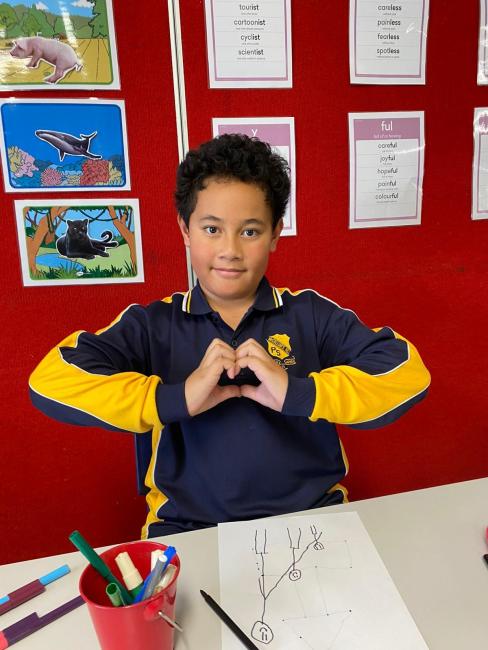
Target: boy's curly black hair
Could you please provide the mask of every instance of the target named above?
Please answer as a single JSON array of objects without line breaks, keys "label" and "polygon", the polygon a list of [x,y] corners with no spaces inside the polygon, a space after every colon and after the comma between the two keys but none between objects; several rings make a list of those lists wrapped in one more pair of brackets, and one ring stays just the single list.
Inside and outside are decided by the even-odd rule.
[{"label": "boy's curly black hair", "polygon": [[178,167],[176,183],[175,201],[178,212],[188,227],[190,217],[196,206],[198,192],[206,187],[206,181],[211,177],[221,179],[236,179],[246,183],[256,184],[264,190],[266,201],[272,209],[272,226],[275,227],[284,214],[290,193],[289,167],[285,159],[273,152],[269,144],[242,134],[224,134],[200,145],[198,149],[190,150]]}]

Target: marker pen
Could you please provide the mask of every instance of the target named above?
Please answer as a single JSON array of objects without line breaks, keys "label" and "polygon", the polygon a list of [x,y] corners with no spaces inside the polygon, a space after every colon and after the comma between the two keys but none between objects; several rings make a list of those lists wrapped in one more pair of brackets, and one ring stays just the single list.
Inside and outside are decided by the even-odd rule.
[{"label": "marker pen", "polygon": [[115,557],[115,561],[120,571],[125,584],[127,588],[134,598],[142,588],[143,584],[143,580],[139,572],[133,563],[128,553],[126,552],[122,552]]},{"label": "marker pen", "polygon": [[39,578],[15,590],[0,600],[0,615],[5,613],[26,602],[32,598],[44,592],[47,585],[70,572],[69,565],[62,565],[62,566]]},{"label": "marker pen", "polygon": [[127,605],[132,604],[133,598],[129,593],[126,588],[112,573],[110,569],[101,557],[96,552],[79,532],[80,531],[73,531],[69,536],[69,540],[73,543],[89,562],[92,566],[108,583],[112,582],[118,585],[120,590],[123,602]]},{"label": "marker pen", "polygon": [[110,600],[113,606],[118,607],[122,606],[123,604],[121,595],[120,590],[117,584],[113,583],[109,583],[106,588],[106,593]]},{"label": "marker pen", "polygon": [[0,631],[0,650],[4,650],[38,630],[56,620],[85,603],[81,596],[76,597],[44,615],[40,616],[35,612],[27,616],[19,621]]},{"label": "marker pen", "polygon": [[[176,571],[176,566],[170,563],[167,566],[166,570],[163,571],[162,577],[160,581],[154,590],[154,593],[158,593],[162,590],[166,588],[171,581]],[[151,572],[154,568],[155,564],[158,557],[164,555],[164,551],[159,549],[151,551]]]},{"label": "marker pen", "polygon": [[156,549],[151,552],[151,571],[154,569],[156,562],[158,558],[159,557],[165,553],[162,549]]},{"label": "marker pen", "polygon": [[166,588],[172,580],[177,569],[175,565],[170,563],[164,571],[161,579],[154,590],[154,594],[158,593]]}]

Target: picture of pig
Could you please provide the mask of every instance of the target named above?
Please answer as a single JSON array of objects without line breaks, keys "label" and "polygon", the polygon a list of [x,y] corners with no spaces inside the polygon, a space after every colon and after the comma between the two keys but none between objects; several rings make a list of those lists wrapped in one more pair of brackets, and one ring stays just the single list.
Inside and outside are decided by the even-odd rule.
[{"label": "picture of pig", "polygon": [[74,69],[78,71],[82,69],[82,64],[77,57],[76,53],[72,47],[55,39],[50,39],[38,36],[31,37],[21,37],[15,40],[13,48],[9,51],[12,57],[21,59],[31,57],[30,61],[27,65],[28,68],[37,68],[41,60],[55,66],[54,72],[43,80],[47,83],[55,84],[69,72]]}]

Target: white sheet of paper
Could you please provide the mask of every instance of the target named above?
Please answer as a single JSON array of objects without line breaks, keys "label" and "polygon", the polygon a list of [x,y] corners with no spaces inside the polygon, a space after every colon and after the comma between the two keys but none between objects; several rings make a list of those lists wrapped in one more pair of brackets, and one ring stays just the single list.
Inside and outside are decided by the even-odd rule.
[{"label": "white sheet of paper", "polygon": [[350,200],[349,223],[350,229],[420,224],[425,143],[424,138],[424,115],[422,111],[412,112],[365,113],[349,113],[350,185]]},{"label": "white sheet of paper", "polygon": [[292,87],[291,4],[290,0],[267,0],[263,1],[205,0],[205,11],[207,42],[207,53],[210,88],[263,88]]},{"label": "white sheet of paper", "polygon": [[369,0],[350,0],[349,31],[350,77],[351,83],[366,84],[425,84],[425,64],[429,0],[384,0],[380,2]]},{"label": "white sheet of paper", "polygon": [[[261,648],[272,650],[403,650],[426,650],[426,645],[373,544],[357,513],[349,512],[255,520],[246,522],[218,524],[220,571],[220,605],[241,629]],[[222,624],[222,650],[241,650],[243,644]]]},{"label": "white sheet of paper", "polygon": [[289,164],[291,186],[290,197],[283,220],[284,224],[281,236],[297,235],[296,216],[296,201],[295,197],[296,179],[294,121],[294,117],[263,117],[226,118],[214,117],[212,121],[213,137],[226,133],[239,133],[258,138],[270,144],[273,150],[285,159]]},{"label": "white sheet of paper", "polygon": [[474,117],[474,148],[473,165],[472,188],[472,211],[471,215],[473,220],[488,219],[488,108],[475,108]]},{"label": "white sheet of paper", "polygon": [[488,4],[488,0],[480,0],[480,24],[478,48],[478,68],[477,81],[478,85],[484,85],[488,84]]}]

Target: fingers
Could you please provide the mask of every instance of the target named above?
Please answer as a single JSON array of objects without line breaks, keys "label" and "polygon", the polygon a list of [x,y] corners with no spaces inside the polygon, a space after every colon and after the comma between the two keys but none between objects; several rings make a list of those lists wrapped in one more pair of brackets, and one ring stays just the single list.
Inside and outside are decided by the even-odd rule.
[{"label": "fingers", "polygon": [[254,372],[258,379],[262,381],[264,373],[268,372],[273,371],[276,364],[272,360],[264,359],[264,360],[256,356],[250,354],[242,357],[238,361],[239,369],[248,368]]},{"label": "fingers", "polygon": [[248,339],[243,343],[236,349],[236,356],[237,360],[238,360],[247,356],[254,356],[259,358],[265,361],[272,360],[267,352],[256,340],[251,338],[252,339]]},{"label": "fingers", "polygon": [[235,350],[220,339],[214,339],[208,347],[200,364],[185,381],[185,396],[188,412],[192,416],[202,412],[231,397],[239,397],[240,391],[234,386],[230,386],[223,389],[217,385],[223,371],[227,371],[229,378],[233,379],[240,368],[236,365]]},{"label": "fingers", "polygon": [[253,371],[261,383],[258,387],[247,385],[241,386],[241,395],[268,407],[281,412],[288,387],[288,376],[285,370],[279,365],[275,361],[261,345],[253,339],[249,339],[242,344],[236,351],[237,362],[241,368],[247,367]]},{"label": "fingers", "polygon": [[245,397],[254,401],[258,401],[260,400],[255,398],[259,398],[258,389],[259,387],[252,386],[252,385],[245,384],[240,387],[240,393],[241,397]]},{"label": "fingers", "polygon": [[235,350],[229,345],[219,339],[214,339],[207,349],[199,368],[208,369],[208,370],[219,376],[223,370],[227,370],[229,378],[233,379],[240,369],[236,362]]},{"label": "fingers", "polygon": [[227,344],[223,341],[219,339],[214,339],[208,347],[200,364],[200,366],[204,367],[209,365],[213,363],[216,359],[221,358],[226,358],[230,359],[235,360],[235,350],[231,346]]},{"label": "fingers", "polygon": [[262,382],[265,372],[272,373],[276,371],[277,365],[267,352],[258,342],[253,339],[248,339],[236,349],[236,363],[242,368],[246,367],[251,369]]}]

